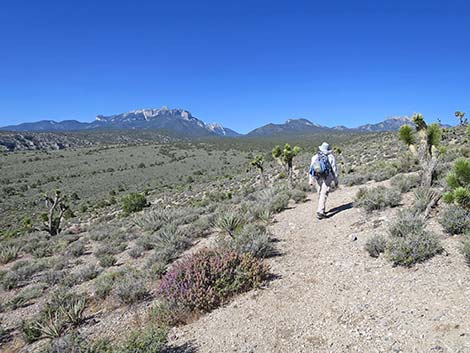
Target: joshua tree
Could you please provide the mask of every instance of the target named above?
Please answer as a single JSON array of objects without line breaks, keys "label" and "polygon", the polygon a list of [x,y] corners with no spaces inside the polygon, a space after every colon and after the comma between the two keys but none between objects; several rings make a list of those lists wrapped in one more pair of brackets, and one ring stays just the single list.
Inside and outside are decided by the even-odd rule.
[{"label": "joshua tree", "polygon": [[288,177],[288,186],[292,188],[293,182],[292,178],[293,170],[293,158],[301,152],[301,148],[297,146],[292,147],[286,143],[283,150],[278,144],[272,151],[272,156],[279,161],[279,163],[285,167]]},{"label": "joshua tree", "polygon": [[50,235],[58,235],[61,231],[61,223],[65,213],[69,207],[66,203],[66,196],[62,195],[61,190],[56,190],[54,195],[55,196],[51,197],[47,194],[44,195],[44,199],[46,207],[48,208],[48,212],[43,214],[42,218],[44,222],[45,230],[49,232]]},{"label": "joshua tree", "polygon": [[252,166],[258,169],[260,173],[262,183],[265,187],[266,183],[264,172],[264,158],[262,155],[258,155],[250,162],[251,166]]},{"label": "joshua tree", "polygon": [[412,127],[408,125],[405,125],[400,128],[399,135],[400,140],[404,142],[410,149],[413,154],[417,156],[421,169],[421,186],[428,188],[431,187],[438,160],[439,153],[437,147],[438,147],[442,137],[442,132],[440,126],[435,123],[428,126],[421,114],[415,114],[412,119],[416,129],[416,134]]},{"label": "joshua tree", "polygon": [[465,119],[464,121],[465,112],[459,111],[457,111],[454,113],[457,118],[459,119],[459,123],[460,125],[464,125],[466,121]]}]

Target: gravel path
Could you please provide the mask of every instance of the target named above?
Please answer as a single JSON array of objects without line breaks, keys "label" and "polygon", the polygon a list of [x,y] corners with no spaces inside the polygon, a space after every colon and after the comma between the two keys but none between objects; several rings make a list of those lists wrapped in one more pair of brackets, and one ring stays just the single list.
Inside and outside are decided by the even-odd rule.
[{"label": "gravel path", "polygon": [[268,260],[273,273],[279,277],[266,287],[237,297],[226,306],[218,309],[191,324],[172,330],[171,339],[176,346],[192,347],[198,352],[470,352],[470,271],[459,252],[459,238],[443,238],[443,244],[448,254],[436,257],[411,269],[394,268],[383,258],[374,259],[368,256],[363,247],[366,240],[374,233],[385,232],[387,224],[397,210],[390,210],[369,216],[350,206],[358,188],[344,188],[331,194],[328,206],[339,211],[327,220],[318,221],[314,218],[315,194],[307,202],[280,213],[271,229],[278,241],[277,245],[282,255]]}]

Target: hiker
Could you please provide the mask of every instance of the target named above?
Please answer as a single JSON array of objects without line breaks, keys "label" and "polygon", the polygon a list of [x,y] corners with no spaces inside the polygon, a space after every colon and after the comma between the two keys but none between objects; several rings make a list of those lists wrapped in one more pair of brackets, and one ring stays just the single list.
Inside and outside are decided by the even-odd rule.
[{"label": "hiker", "polygon": [[334,182],[334,187],[338,187],[338,173],[335,156],[333,155],[332,150],[329,144],[325,142],[323,142],[319,149],[318,153],[313,156],[311,162],[309,170],[309,184],[313,187],[315,179],[317,185],[318,199],[317,218],[320,219],[326,218],[325,210],[328,194]]}]

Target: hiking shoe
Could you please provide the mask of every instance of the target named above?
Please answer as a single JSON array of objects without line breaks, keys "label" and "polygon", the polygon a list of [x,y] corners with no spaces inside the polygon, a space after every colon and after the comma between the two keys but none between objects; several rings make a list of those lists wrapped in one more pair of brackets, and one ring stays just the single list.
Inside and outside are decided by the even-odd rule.
[{"label": "hiking shoe", "polygon": [[322,219],[326,218],[326,215],[324,213],[318,212],[317,213],[317,219],[321,220]]}]

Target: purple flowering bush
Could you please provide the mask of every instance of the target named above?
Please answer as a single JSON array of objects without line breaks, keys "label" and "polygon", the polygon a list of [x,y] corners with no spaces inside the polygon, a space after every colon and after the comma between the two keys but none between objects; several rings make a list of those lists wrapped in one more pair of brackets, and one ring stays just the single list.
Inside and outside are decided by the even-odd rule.
[{"label": "purple flowering bush", "polygon": [[194,254],[175,264],[172,268],[162,279],[158,291],[169,303],[194,311],[207,312],[221,305],[229,298],[235,294],[243,292],[259,286],[267,277],[269,272],[268,267],[260,260],[247,253],[243,254],[226,250],[212,250],[206,249]]}]

